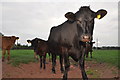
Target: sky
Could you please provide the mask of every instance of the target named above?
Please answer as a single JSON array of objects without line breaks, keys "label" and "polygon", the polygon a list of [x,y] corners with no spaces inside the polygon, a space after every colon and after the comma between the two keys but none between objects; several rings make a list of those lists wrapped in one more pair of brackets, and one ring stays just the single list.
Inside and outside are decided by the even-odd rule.
[{"label": "sky", "polygon": [[[103,9],[107,10],[108,14],[103,18],[99,20],[97,19],[95,19],[95,23],[93,36],[95,43],[98,39],[98,46],[118,46],[118,4],[117,0],[114,1],[116,2],[112,2],[112,0],[104,2],[105,1],[98,2],[94,0],[87,2],[81,2],[80,0],[68,1],[60,1],[58,0],[58,2],[53,0],[51,2],[48,0],[43,1],[31,0],[26,0],[22,1],[18,0],[19,1],[13,0],[5,0],[0,3],[0,18],[0,32],[1,32],[6,36],[18,36],[20,39],[17,41],[21,44],[28,44],[27,41],[29,39],[33,39],[37,37],[42,39],[47,40],[48,38],[51,27],[56,26],[61,24],[67,20],[64,16],[65,13],[70,12],[77,12],[81,6],[90,6],[91,9],[96,12],[101,9]],[[93,45],[96,46],[97,44]]]}]

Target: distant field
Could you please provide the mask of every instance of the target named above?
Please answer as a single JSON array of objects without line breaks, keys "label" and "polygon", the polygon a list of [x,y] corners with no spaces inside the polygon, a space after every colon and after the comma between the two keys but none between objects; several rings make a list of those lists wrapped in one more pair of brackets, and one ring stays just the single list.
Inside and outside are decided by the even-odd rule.
[{"label": "distant field", "polygon": [[[89,60],[94,60],[102,63],[106,62],[104,63],[109,63],[111,65],[117,66],[120,68],[120,66],[118,66],[118,59],[119,58],[118,55],[118,50],[94,50],[93,53],[93,58],[92,59],[90,58],[86,59]],[[9,63],[15,66],[17,66],[21,63],[25,63],[26,64],[30,62],[37,62],[39,61],[35,60],[33,55],[34,51],[32,50],[11,50],[11,59]],[[48,55],[47,56],[48,58]]]},{"label": "distant field", "polygon": [[120,68],[120,64],[119,66],[118,63],[119,61],[117,60],[120,60],[119,56],[118,58],[118,53],[120,50],[93,50],[93,58],[92,59],[90,58],[86,59],[89,60],[94,60],[98,62],[105,63],[103,62],[108,63],[111,65],[112,65],[116,66]]}]

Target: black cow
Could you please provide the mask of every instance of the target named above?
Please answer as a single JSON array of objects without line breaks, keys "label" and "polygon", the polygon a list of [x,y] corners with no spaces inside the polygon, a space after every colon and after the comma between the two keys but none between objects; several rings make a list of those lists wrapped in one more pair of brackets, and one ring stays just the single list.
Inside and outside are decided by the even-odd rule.
[{"label": "black cow", "polygon": [[94,26],[94,19],[97,18],[101,19],[102,18],[107,14],[107,11],[102,9],[96,12],[92,11],[89,6],[84,6],[80,8],[75,14],[71,12],[66,13],[65,16],[68,20],[63,23],[62,24],[57,26],[58,27],[52,27],[50,31],[50,34],[48,40],[49,49],[52,54],[52,65],[54,69],[55,67],[55,63],[56,65],[55,58],[55,57],[58,53],[58,55],[62,55],[64,60],[64,65],[65,69],[63,77],[63,80],[67,80],[67,74],[69,70],[70,64],[69,60],[69,56],[70,56],[76,61],[78,61],[81,69],[82,76],[84,80],[88,80],[85,70],[84,65],[85,54],[86,48],[86,43],[93,40],[92,39],[92,38]]},{"label": "black cow", "polygon": [[90,52],[90,56],[92,59],[92,55],[93,49],[92,51],[93,44],[96,42],[90,42],[86,44],[86,57],[87,59]]},{"label": "black cow", "polygon": [[[31,47],[32,46],[34,50],[34,55],[35,53],[34,57],[35,56],[39,55],[40,59],[40,68],[42,68],[42,62],[43,60],[44,67],[45,70],[46,55],[47,52],[49,55],[49,62],[50,60],[50,54],[48,46],[47,41],[37,38],[36,38],[32,40],[27,40],[28,43],[31,43]],[[62,61],[63,63],[63,58],[61,55],[60,58],[61,72],[65,71],[64,70],[63,67],[62,63],[63,65]],[[42,58],[43,56],[43,59]],[[56,57],[55,56],[55,58],[56,58]]]}]

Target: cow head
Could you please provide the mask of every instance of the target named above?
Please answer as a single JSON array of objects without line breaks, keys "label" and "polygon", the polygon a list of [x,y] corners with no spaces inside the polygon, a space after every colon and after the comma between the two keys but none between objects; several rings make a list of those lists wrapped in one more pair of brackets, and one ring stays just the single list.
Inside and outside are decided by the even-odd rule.
[{"label": "cow head", "polygon": [[16,37],[16,40],[20,39],[18,38],[20,37]]},{"label": "cow head", "polygon": [[18,37],[12,36],[11,39],[19,40],[18,39],[20,38]]},{"label": "cow head", "polygon": [[18,37],[13,36],[11,37],[10,37],[13,42],[14,42],[20,38]]},{"label": "cow head", "polygon": [[[6,38],[11,41],[12,43],[16,43],[14,42],[20,38],[15,36],[14,36],[10,36]],[[5,37],[7,36],[2,36]]]},{"label": "cow head", "polygon": [[27,40],[28,43],[31,43],[31,40]]},{"label": "cow head", "polygon": [[107,13],[107,11],[102,9],[97,11],[97,12],[92,11],[89,6],[84,6],[80,8],[79,11],[78,10],[75,14],[71,12],[66,13],[65,16],[68,20],[68,21],[72,21],[77,23],[78,33],[79,38],[80,36],[80,41],[84,42],[88,42],[92,40],[93,31],[94,27],[94,20],[95,18],[102,19]]},{"label": "cow head", "polygon": [[31,46],[35,48],[36,47],[37,47],[39,39],[38,41],[38,38],[36,38],[32,40],[27,40],[28,43],[31,43]]}]

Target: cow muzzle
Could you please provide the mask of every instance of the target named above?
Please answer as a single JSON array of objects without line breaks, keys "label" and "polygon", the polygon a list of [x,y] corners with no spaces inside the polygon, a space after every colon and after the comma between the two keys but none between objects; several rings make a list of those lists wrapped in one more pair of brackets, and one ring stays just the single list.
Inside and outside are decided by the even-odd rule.
[{"label": "cow muzzle", "polygon": [[86,35],[83,35],[82,38],[82,40],[80,41],[85,42],[90,42],[91,39],[90,36]]},{"label": "cow muzzle", "polygon": [[31,43],[31,41],[29,40],[26,41],[29,43]]},{"label": "cow muzzle", "polygon": [[16,37],[16,40],[20,39],[18,38],[20,37]]}]

